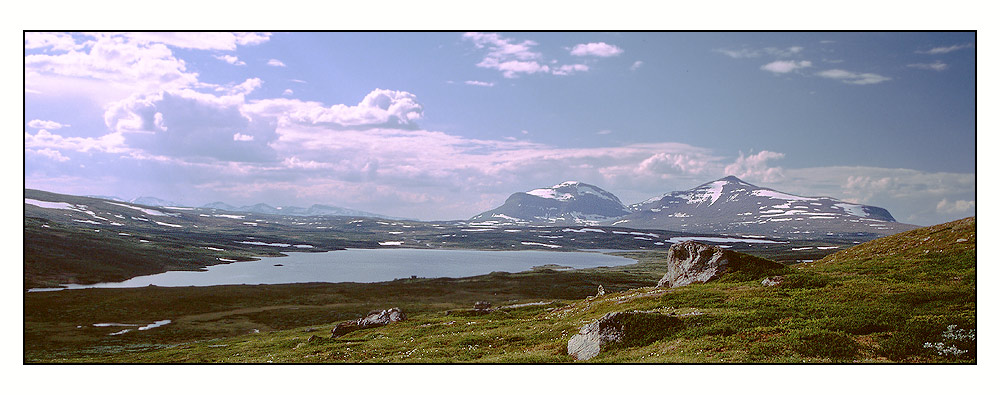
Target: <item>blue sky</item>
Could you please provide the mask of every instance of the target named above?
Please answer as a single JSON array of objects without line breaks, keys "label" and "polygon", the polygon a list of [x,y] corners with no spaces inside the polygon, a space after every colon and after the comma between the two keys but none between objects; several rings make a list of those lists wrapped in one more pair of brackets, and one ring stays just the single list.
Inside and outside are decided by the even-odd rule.
[{"label": "blue sky", "polygon": [[601,186],[629,204],[732,174],[754,184],[803,195],[824,195],[886,208],[900,221],[926,226],[975,214],[976,36],[972,33],[776,33],[439,32],[433,33],[253,33],[25,34],[25,187],[65,193],[133,197],[150,195],[189,205],[211,203],[292,205],[329,204],[419,219],[463,219],[502,204],[510,193],[576,180]]}]

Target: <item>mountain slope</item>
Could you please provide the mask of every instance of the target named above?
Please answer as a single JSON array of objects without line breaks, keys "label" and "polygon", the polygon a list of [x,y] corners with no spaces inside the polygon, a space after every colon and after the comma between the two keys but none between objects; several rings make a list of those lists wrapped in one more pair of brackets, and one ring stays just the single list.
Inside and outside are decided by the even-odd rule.
[{"label": "mountain slope", "polygon": [[728,234],[776,235],[794,238],[810,238],[834,236],[861,236],[876,237],[913,229],[918,226],[898,223],[887,210],[879,207],[850,203],[827,197],[807,197],[794,195],[749,184],[733,176],[729,176],[685,191],[676,191],[630,206],[631,214],[607,223],[611,224],[639,228],[665,229],[689,232]]},{"label": "mountain slope", "polygon": [[579,224],[590,225],[628,214],[629,211],[616,196],[595,186],[575,181],[569,181],[547,188],[542,188],[512,194],[501,207],[473,216],[469,221],[482,223],[523,225],[532,224]]}]

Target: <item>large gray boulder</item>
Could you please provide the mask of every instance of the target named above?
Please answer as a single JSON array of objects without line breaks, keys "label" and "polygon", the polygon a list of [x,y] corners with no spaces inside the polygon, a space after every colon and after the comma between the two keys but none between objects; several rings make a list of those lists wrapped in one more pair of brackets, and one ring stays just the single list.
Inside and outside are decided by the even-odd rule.
[{"label": "large gray boulder", "polygon": [[331,331],[331,338],[339,337],[354,331],[387,325],[391,323],[405,320],[405,314],[398,308],[389,308],[391,309],[371,312],[366,316],[357,320],[349,321],[337,324]]},{"label": "large gray boulder", "polygon": [[667,255],[667,272],[658,283],[656,287],[678,287],[696,283],[704,283],[717,279],[726,273],[740,272],[746,280],[755,279],[774,274],[781,274],[784,270],[784,266],[777,262],[725,249],[715,246],[692,241],[684,241],[671,246]]},{"label": "large gray boulder", "polygon": [[641,346],[649,344],[665,337],[675,328],[680,327],[682,323],[678,317],[648,312],[632,311],[627,312],[615,312],[609,313],[594,322],[583,326],[578,333],[570,338],[567,345],[568,354],[579,360],[588,360],[598,355],[603,350],[617,346],[622,347]]}]

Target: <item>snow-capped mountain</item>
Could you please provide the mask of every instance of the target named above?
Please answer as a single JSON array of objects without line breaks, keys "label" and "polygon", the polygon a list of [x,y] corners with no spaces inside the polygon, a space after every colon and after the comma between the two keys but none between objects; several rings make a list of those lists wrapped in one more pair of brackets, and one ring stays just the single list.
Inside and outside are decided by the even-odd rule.
[{"label": "snow-capped mountain", "polygon": [[525,192],[514,193],[499,207],[470,218],[470,222],[494,224],[585,224],[590,225],[628,214],[629,211],[616,196],[595,186],[575,181],[569,181],[547,188],[540,188]]},{"label": "snow-capped mountain", "polygon": [[633,213],[605,223],[626,227],[640,228],[665,229],[688,232],[726,234],[779,235],[786,237],[807,237],[866,234],[884,235],[912,229],[917,226],[898,223],[887,210],[877,207],[845,202],[829,197],[807,197],[794,195],[749,184],[733,176],[729,176],[688,190],[672,192],[628,207]]}]

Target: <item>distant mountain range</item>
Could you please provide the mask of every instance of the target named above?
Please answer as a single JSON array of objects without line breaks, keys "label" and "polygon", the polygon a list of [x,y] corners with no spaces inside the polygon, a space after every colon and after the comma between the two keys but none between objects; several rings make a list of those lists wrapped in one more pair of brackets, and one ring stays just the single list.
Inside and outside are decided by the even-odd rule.
[{"label": "distant mountain range", "polygon": [[886,235],[917,228],[918,226],[898,223],[885,208],[844,202],[830,197],[807,197],[789,194],[747,183],[732,175],[683,191],[672,192],[626,207],[614,195],[595,186],[573,181],[554,186],[512,194],[502,206],[470,218],[471,222],[500,225],[608,225],[642,229],[658,229],[700,233],[775,236],[795,238],[850,234]]},{"label": "distant mountain range", "polygon": [[[314,216],[331,216],[364,217],[378,218],[396,220],[407,220],[409,219],[389,216],[357,210],[333,206],[315,204],[307,208],[288,206],[274,207],[264,203],[246,206],[235,206],[218,201],[194,208],[210,209],[240,213],[249,213],[269,215]],[[190,207],[184,205],[154,197],[146,196],[128,200],[116,196],[94,195],[86,195],[85,197],[95,198],[143,205],[155,207]]]},{"label": "distant mountain range", "polygon": [[222,202],[214,202],[200,207],[201,208],[222,210],[223,211],[275,215],[306,216],[335,216],[358,217],[366,217],[399,220],[403,219],[379,214],[339,207],[315,204],[307,208],[288,206],[275,207],[262,203],[249,206],[236,207]]}]

